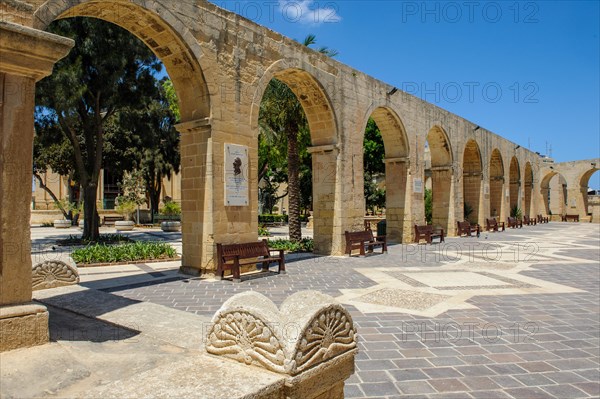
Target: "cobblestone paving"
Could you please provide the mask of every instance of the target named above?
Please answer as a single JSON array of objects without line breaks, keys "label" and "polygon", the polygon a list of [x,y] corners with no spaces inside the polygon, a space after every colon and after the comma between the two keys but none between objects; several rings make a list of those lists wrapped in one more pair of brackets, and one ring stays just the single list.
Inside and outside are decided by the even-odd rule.
[{"label": "cobblestone paving", "polygon": [[[518,245],[535,247],[535,260],[529,252],[521,253],[510,262],[505,259],[472,266],[481,269],[487,267],[494,273],[501,268],[521,267],[523,262],[531,263],[520,275],[579,289],[571,293],[475,296],[466,301],[475,309],[451,309],[435,317],[423,317],[400,312],[362,313],[352,306],[348,306],[358,327],[360,351],[356,363],[356,372],[347,382],[345,394],[349,398],[562,398],[591,398],[600,396],[600,345],[600,225],[550,223],[501,233],[482,235],[481,239],[447,239],[450,245],[466,248],[500,244],[505,248]],[[307,258],[287,263],[288,274],[268,276],[235,284],[229,281],[212,281],[188,279],[109,289],[115,294],[137,300],[148,301],[194,313],[211,315],[226,299],[238,292],[253,290],[263,293],[279,304],[292,293],[300,290],[315,289],[338,298],[343,290],[373,287],[377,283],[355,269],[369,267],[397,268],[397,274],[418,268],[435,268],[448,263],[443,246],[392,246],[388,255],[374,255],[364,258]]]}]

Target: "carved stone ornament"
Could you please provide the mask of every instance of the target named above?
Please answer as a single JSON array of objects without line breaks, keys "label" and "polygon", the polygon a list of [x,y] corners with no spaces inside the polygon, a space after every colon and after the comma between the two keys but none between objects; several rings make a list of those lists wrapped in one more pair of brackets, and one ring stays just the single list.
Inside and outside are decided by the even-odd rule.
[{"label": "carved stone ornament", "polygon": [[303,291],[292,295],[284,301],[279,310],[269,298],[256,292],[244,292],[229,299],[214,316],[207,335],[206,349],[211,354],[230,358],[246,364],[262,367],[275,372],[291,375],[295,375],[343,354],[356,348],[356,331],[350,315],[343,306],[335,302],[334,298],[316,291]]},{"label": "carved stone ornament", "polygon": [[36,264],[32,269],[32,290],[38,290],[78,284],[80,282],[78,271],[75,265],[67,261],[53,260],[49,260]]}]

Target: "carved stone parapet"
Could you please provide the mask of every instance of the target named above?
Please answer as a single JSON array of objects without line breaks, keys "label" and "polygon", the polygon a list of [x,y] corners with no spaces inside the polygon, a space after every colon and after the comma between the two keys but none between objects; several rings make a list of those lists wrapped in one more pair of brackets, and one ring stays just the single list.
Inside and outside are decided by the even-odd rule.
[{"label": "carved stone parapet", "polygon": [[32,287],[33,291],[45,289],[78,284],[80,281],[78,270],[74,263],[69,261],[53,260],[49,260],[37,264],[32,267]]},{"label": "carved stone parapet", "polygon": [[331,297],[316,291],[302,291],[292,295],[278,308],[270,299],[256,292],[247,292],[239,294],[229,299],[214,316],[207,335],[206,350],[213,355],[226,357],[245,364],[257,366],[271,371],[289,376],[286,385],[289,397],[315,397],[329,391],[343,392],[343,381],[354,372],[354,357],[357,350],[355,328],[349,312]]}]

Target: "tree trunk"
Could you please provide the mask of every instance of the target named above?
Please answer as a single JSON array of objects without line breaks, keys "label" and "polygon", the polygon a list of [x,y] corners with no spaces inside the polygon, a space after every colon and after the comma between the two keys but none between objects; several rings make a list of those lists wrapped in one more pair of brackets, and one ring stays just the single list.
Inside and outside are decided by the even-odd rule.
[{"label": "tree trunk", "polygon": [[154,215],[158,213],[159,209],[160,197],[161,191],[161,187],[160,183],[158,186],[158,190],[153,189],[155,187],[153,183],[151,183],[151,184],[147,186],[148,194],[150,201],[150,208],[152,221],[154,224]]},{"label": "tree trunk", "polygon": [[97,194],[97,183],[89,183],[86,185],[81,185],[84,193],[84,223],[83,240],[99,241],[99,228],[100,222],[96,204]]},{"label": "tree trunk", "polygon": [[290,241],[297,242],[302,239],[300,216],[300,192],[299,169],[300,162],[298,150],[298,125],[288,126],[287,132],[288,166],[288,186],[289,204],[288,217]]}]

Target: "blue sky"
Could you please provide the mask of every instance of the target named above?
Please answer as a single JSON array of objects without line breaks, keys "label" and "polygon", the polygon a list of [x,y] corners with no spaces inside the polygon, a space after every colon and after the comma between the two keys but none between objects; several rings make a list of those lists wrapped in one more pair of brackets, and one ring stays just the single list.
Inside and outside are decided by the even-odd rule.
[{"label": "blue sky", "polygon": [[600,7],[597,1],[490,2],[478,1],[335,1],[299,0],[219,1],[214,3],[292,38],[301,40],[309,33],[316,34],[318,44],[339,50],[338,60],[437,105],[535,151],[543,153],[551,146],[553,156],[557,162],[600,157]]}]

